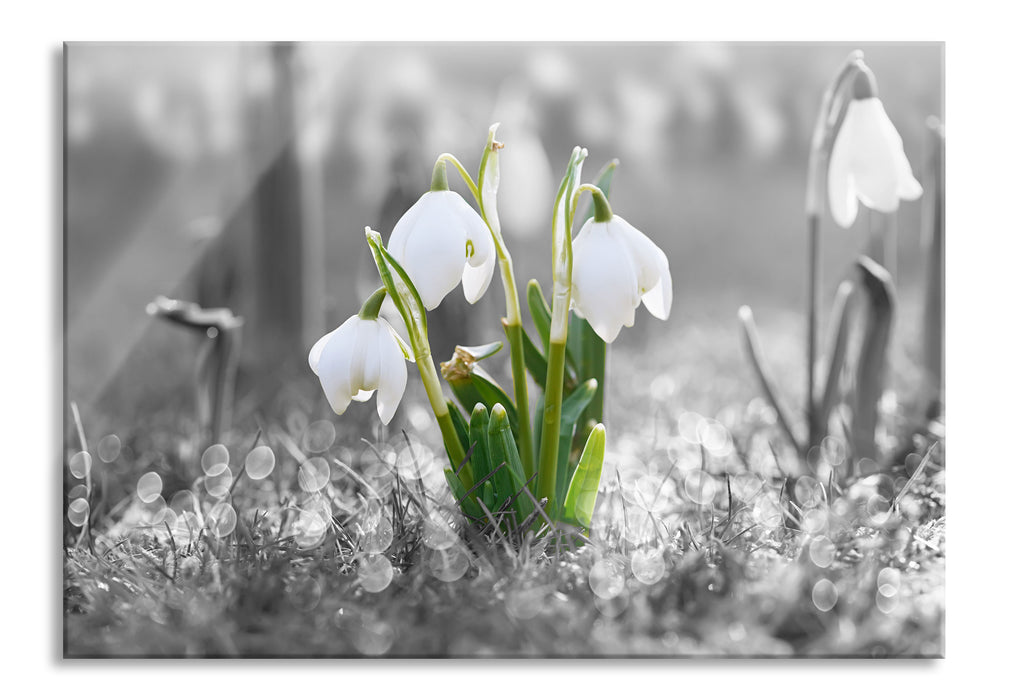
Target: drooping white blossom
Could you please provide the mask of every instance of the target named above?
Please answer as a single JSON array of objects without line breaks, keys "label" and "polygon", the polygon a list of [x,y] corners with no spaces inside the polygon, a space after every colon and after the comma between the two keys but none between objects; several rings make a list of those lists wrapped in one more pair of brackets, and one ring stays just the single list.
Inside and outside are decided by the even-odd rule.
[{"label": "drooping white blossom", "polygon": [[830,157],[827,186],[831,212],[838,225],[848,229],[856,218],[859,201],[866,206],[881,212],[895,212],[901,200],[914,200],[922,195],[922,187],[913,175],[899,134],[887,115],[878,96],[851,100],[840,127]]},{"label": "drooping white blossom", "polygon": [[390,255],[401,264],[417,288],[425,307],[429,310],[436,308],[447,294],[462,281],[465,297],[469,303],[474,303],[482,297],[493,275],[496,258],[496,253],[491,233],[477,212],[457,193],[450,190],[438,190],[425,193],[402,217],[392,230],[387,248]]},{"label": "drooping white blossom", "polygon": [[375,392],[379,417],[386,426],[395,413],[405,390],[407,375],[405,360],[410,354],[409,347],[384,318],[364,319],[355,314],[337,328],[317,341],[309,353],[309,365],[319,378],[326,396],[333,410],[340,416],[352,401],[367,401]]},{"label": "drooping white blossom", "polygon": [[663,321],[669,317],[672,298],[671,277],[667,255],[643,233],[617,215],[603,223],[590,218],[572,242],[572,309],[587,320],[597,335],[607,343],[613,342],[623,326],[633,326],[636,308],[643,301],[650,313]]}]

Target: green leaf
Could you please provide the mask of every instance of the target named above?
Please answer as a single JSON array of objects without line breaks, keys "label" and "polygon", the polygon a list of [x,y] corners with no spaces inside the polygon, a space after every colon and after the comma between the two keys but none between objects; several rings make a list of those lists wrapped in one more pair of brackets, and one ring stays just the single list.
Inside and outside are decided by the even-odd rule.
[{"label": "green leaf", "polygon": [[[498,464],[493,462],[491,457],[488,432],[489,414],[484,404],[478,403],[472,413],[469,429],[472,451],[471,461],[474,465],[474,470],[481,472],[473,478],[475,483],[495,470]],[[502,483],[506,491],[510,482],[507,475],[494,474],[491,482],[495,491],[501,492]],[[488,501],[485,497],[484,503],[491,506],[495,501]]]},{"label": "green leaf", "polygon": [[527,469],[522,465],[510,425],[507,413],[503,406],[499,404],[493,407],[489,423],[490,460],[496,466],[503,463],[512,481],[511,493],[516,495],[514,504],[518,514],[520,522],[533,512],[533,505],[522,491],[522,487],[530,477],[526,473]]},{"label": "green leaf", "polygon": [[518,425],[518,412],[513,400],[495,380],[479,366],[474,366],[472,371],[471,378],[473,386],[477,391],[485,404],[492,406],[498,404],[502,405],[507,412],[510,423],[513,427]]},{"label": "green leaf", "polygon": [[468,445],[469,441],[468,428],[465,420],[458,408],[453,402],[448,401],[447,404],[451,419],[461,444]]},{"label": "green leaf", "polygon": [[444,472],[446,480],[449,484],[457,503],[466,514],[474,518],[480,518],[484,516],[478,504],[474,503],[466,496],[467,490],[451,468],[446,468]]},{"label": "green leaf", "polygon": [[503,346],[502,341],[494,341],[494,342],[478,346],[457,346],[457,350],[462,350],[472,356],[474,361],[478,362],[492,356],[501,350]]},{"label": "green leaf", "polygon": [[560,420],[560,438],[559,442],[555,494],[564,493],[567,485],[571,459],[572,442],[576,423],[584,410],[590,403],[598,388],[596,380],[590,379],[578,387],[562,402]]},{"label": "green leaf", "polygon": [[551,310],[543,292],[537,280],[531,279],[527,286],[527,303],[535,326],[541,341],[542,347],[547,348],[549,344],[551,317]]},{"label": "green leaf", "polygon": [[412,281],[397,261],[389,255],[382,242],[381,235],[366,227],[366,238],[371,249],[376,266],[386,290],[407,326],[412,346],[416,347],[420,338],[426,338],[428,333],[426,311],[418,291]]},{"label": "green leaf", "polygon": [[533,343],[525,329],[523,327],[522,334],[523,351],[526,367],[534,381],[543,389],[546,384],[547,361],[540,351]]},{"label": "green leaf", "polygon": [[574,473],[564,501],[564,509],[563,516],[566,521],[586,527],[590,527],[599,485],[605,453],[605,427],[598,423],[591,432]]}]

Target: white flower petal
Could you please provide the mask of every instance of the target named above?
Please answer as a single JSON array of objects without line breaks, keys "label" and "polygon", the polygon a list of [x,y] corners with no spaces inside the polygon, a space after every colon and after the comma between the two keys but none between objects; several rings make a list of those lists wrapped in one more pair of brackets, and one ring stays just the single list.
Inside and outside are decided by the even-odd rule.
[{"label": "white flower petal", "polygon": [[572,299],[577,308],[600,338],[609,343],[613,342],[624,325],[631,326],[634,320],[634,311],[640,300],[637,285],[635,265],[628,247],[611,228],[612,222],[600,223],[590,220],[583,227],[573,242],[572,281]]},{"label": "white flower petal", "polygon": [[853,179],[850,174],[850,155],[852,147],[852,127],[846,119],[841,126],[833,148],[828,166],[828,174],[827,187],[830,207],[834,219],[842,228],[850,228],[857,216],[858,202]]},{"label": "white flower petal", "polygon": [[463,271],[462,281],[465,298],[471,305],[479,300],[486,291],[493,276],[496,260],[496,253],[492,247],[490,255],[486,256],[482,264],[475,266],[468,262]]},{"label": "white flower petal", "polygon": [[390,326],[387,332],[380,332],[376,355],[380,358],[381,369],[376,400],[379,417],[384,425],[388,425],[395,413],[402,398],[407,380],[407,371],[404,357]]},{"label": "white flower petal", "polygon": [[407,241],[403,255],[399,261],[414,283],[426,308],[430,310],[438,307],[445,296],[460,283],[466,260],[466,240],[464,231],[448,218],[426,217],[418,221]]},{"label": "white flower petal", "polygon": [[329,335],[329,340],[322,349],[317,362],[317,372],[327,399],[334,411],[339,415],[346,410],[356,389],[351,391],[350,377],[351,373],[351,363],[354,353],[354,347],[357,336],[356,330],[360,320],[355,314]]},{"label": "white flower petal", "polygon": [[449,195],[445,199],[447,205],[455,213],[468,241],[472,243],[472,253],[469,259],[469,263],[474,266],[482,265],[489,255],[496,255],[492,237],[487,225],[476,211],[457,192],[447,191],[443,194]]},{"label": "white flower petal", "polygon": [[671,277],[667,255],[656,244],[643,233],[618,216],[613,216],[613,229],[616,228],[629,250],[636,267],[638,293],[651,314],[663,320],[668,319],[672,298]]},{"label": "white flower petal", "polygon": [[321,337],[313,346],[310,351],[308,358],[308,362],[310,367],[315,374],[318,375],[318,367],[319,359],[325,346],[336,331],[334,330]]}]

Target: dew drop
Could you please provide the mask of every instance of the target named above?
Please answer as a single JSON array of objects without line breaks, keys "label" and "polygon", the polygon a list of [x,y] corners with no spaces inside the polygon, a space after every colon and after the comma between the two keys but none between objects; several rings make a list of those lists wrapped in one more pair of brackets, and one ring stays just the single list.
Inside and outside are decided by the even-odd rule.
[{"label": "dew drop", "polygon": [[214,505],[210,510],[207,516],[207,523],[208,527],[214,535],[220,538],[226,537],[233,532],[237,524],[237,515],[232,505],[225,500]]},{"label": "dew drop", "polygon": [[444,582],[452,582],[461,578],[469,570],[469,558],[460,545],[440,550],[428,550],[428,566],[431,572],[435,577]]},{"label": "dew drop", "polygon": [[700,469],[695,469],[686,473],[683,480],[684,490],[688,498],[693,502],[700,505],[707,505],[713,502],[718,491],[719,487],[719,483],[711,476],[706,472]]},{"label": "dew drop", "polygon": [[659,581],[665,573],[666,569],[665,563],[661,549],[640,549],[635,551],[631,559],[631,567],[632,573],[637,580],[646,585],[650,585]]},{"label": "dew drop", "polygon": [[899,592],[901,581],[901,574],[897,569],[890,567],[886,567],[881,569],[877,577],[877,584],[878,592],[883,596],[889,598],[895,597]]},{"label": "dew drop", "polygon": [[72,456],[69,461],[69,470],[72,475],[79,479],[86,479],[90,472],[92,465],[92,457],[87,451],[79,451]]},{"label": "dew drop", "polygon": [[304,433],[303,442],[305,449],[310,452],[319,453],[327,451],[334,443],[337,437],[335,426],[331,421],[323,419],[310,424]]},{"label": "dew drop", "polygon": [[208,494],[215,498],[223,498],[228,495],[230,489],[233,482],[233,477],[231,469],[226,465],[218,465],[220,470],[206,476],[204,482],[204,487]]},{"label": "dew drop", "polygon": [[384,590],[389,586],[394,574],[393,567],[389,559],[381,554],[362,554],[358,561],[358,582],[365,591],[372,593],[377,593]]},{"label": "dew drop", "polygon": [[364,620],[361,627],[354,630],[352,637],[353,642],[358,651],[367,656],[381,656],[387,653],[391,647],[394,640],[394,630],[392,626],[382,620]]},{"label": "dew drop", "polygon": [[292,526],[294,540],[300,549],[310,549],[319,545],[324,541],[328,527],[328,521],[322,515],[315,511],[302,511]]},{"label": "dew drop", "polygon": [[164,498],[159,493],[150,502],[143,502],[140,514],[141,525],[152,526],[160,524],[165,520],[168,507]]},{"label": "dew drop", "polygon": [[833,582],[826,578],[822,578],[817,581],[812,590],[812,601],[816,608],[822,612],[827,612],[834,608],[838,599],[838,593],[836,587]]},{"label": "dew drop", "polygon": [[809,549],[810,560],[817,566],[821,568],[827,568],[833,563],[836,555],[836,548],[829,538],[821,535],[816,537],[810,542]]},{"label": "dew drop", "polygon": [[880,612],[884,614],[890,614],[898,607],[898,596],[887,596],[883,594],[882,590],[878,590],[876,594],[876,605]]},{"label": "dew drop", "polygon": [[88,520],[90,508],[88,502],[85,498],[77,498],[70,503],[68,507],[67,516],[69,522],[76,527],[82,527]]},{"label": "dew drop", "polygon": [[306,461],[299,467],[298,476],[298,482],[300,487],[305,491],[311,493],[317,492],[323,489],[329,482],[331,473],[329,465],[325,458],[319,457],[313,457]]},{"label": "dew drop", "polygon": [[518,620],[530,620],[540,613],[544,606],[549,587],[517,586],[509,589],[505,595],[504,601],[506,610],[510,616]]},{"label": "dew drop", "polygon": [[136,488],[136,492],[139,499],[144,503],[151,503],[161,495],[163,484],[160,475],[152,471],[144,474],[138,480]]},{"label": "dew drop", "polygon": [[229,451],[224,445],[219,443],[210,446],[204,451],[201,457],[201,466],[205,474],[211,474],[219,464],[228,465],[230,458]]},{"label": "dew drop", "polygon": [[98,455],[100,460],[105,463],[112,463],[120,456],[122,446],[120,438],[114,434],[110,434],[103,437],[99,442],[97,446]]},{"label": "dew drop", "polygon": [[589,572],[589,585],[595,595],[604,600],[612,599],[623,591],[625,584],[625,579],[620,566],[615,562],[609,559],[601,559],[592,566]]},{"label": "dew drop", "polygon": [[816,505],[820,500],[822,495],[819,483],[816,479],[808,475],[802,475],[795,481],[795,495],[799,505],[805,508],[809,508]]},{"label": "dew drop", "polygon": [[371,502],[366,509],[358,524],[360,534],[359,545],[361,551],[368,553],[380,553],[386,551],[392,543],[393,537],[393,527],[391,521],[380,504]]},{"label": "dew drop", "polygon": [[445,550],[455,545],[459,539],[448,520],[438,511],[432,511],[423,524],[422,544],[430,549],[437,550]]},{"label": "dew drop", "polygon": [[276,464],[276,458],[272,449],[267,445],[260,445],[251,450],[247,456],[245,462],[245,470],[249,478],[253,480],[260,480],[265,478],[271,474]]}]

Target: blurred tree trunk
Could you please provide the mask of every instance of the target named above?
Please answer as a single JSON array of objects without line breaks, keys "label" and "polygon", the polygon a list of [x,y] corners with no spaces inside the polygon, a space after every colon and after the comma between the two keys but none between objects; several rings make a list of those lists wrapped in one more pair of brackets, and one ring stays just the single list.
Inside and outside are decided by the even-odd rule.
[{"label": "blurred tree trunk", "polygon": [[296,150],[296,105],[293,44],[279,43],[266,46],[262,65],[252,68],[254,82],[248,110],[250,151],[254,163],[265,163],[252,192],[251,210],[255,220],[252,245],[251,284],[252,288],[248,346],[250,360],[256,369],[276,371],[303,354],[304,344],[303,251],[305,246],[302,206],[302,178]]}]

